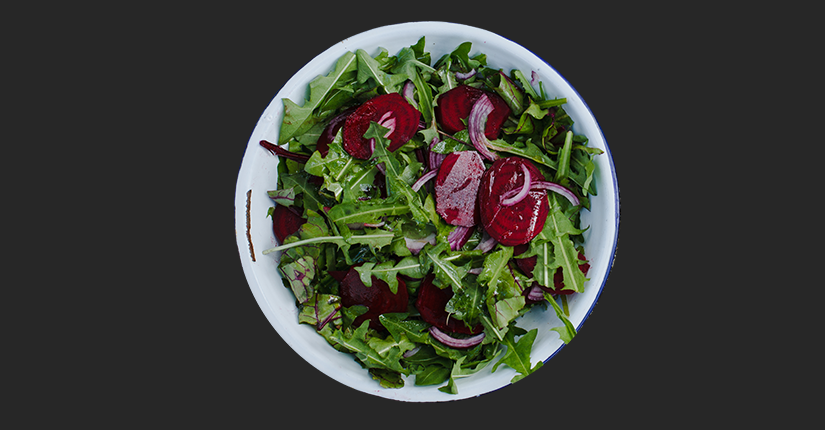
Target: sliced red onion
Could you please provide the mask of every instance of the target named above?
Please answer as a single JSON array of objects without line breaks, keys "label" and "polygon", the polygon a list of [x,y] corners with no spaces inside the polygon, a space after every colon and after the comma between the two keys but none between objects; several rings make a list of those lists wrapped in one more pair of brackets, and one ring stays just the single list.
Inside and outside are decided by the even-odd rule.
[{"label": "sliced red onion", "polygon": [[402,94],[413,107],[418,110],[419,108],[414,98],[414,91],[415,87],[413,82],[411,80],[407,80],[402,90]]},{"label": "sliced red onion", "polygon": [[385,167],[383,162],[377,164],[376,167],[381,173],[382,175],[386,175],[386,172]]},{"label": "sliced red onion", "polygon": [[465,73],[457,72],[455,75],[456,79],[460,80],[464,80],[468,79],[473,76],[477,73],[477,69],[472,69],[469,72]]},{"label": "sliced red onion", "polygon": [[538,85],[539,83],[539,78],[538,74],[534,71],[532,71],[531,76],[531,85]]},{"label": "sliced red onion", "polygon": [[387,223],[384,221],[382,221],[378,223],[351,223],[346,225],[352,230],[361,230],[368,227],[371,228],[379,228],[385,225]]},{"label": "sliced red onion", "polygon": [[[520,189],[514,189],[502,196],[500,203],[503,206],[511,206],[522,201],[528,194],[531,188],[532,178],[531,174],[529,170],[526,166],[526,164],[522,163],[521,167],[524,174],[523,177],[524,180],[523,185]],[[511,197],[503,197],[512,193],[512,191],[518,191]]]},{"label": "sliced red onion", "polygon": [[438,170],[430,170],[419,178],[411,187],[416,192],[428,181],[433,178],[437,176]]},{"label": "sliced red onion", "polygon": [[419,346],[411,350],[407,351],[402,355],[404,359],[405,358],[408,358],[416,354],[420,350],[422,346]]},{"label": "sliced red onion", "polygon": [[473,268],[468,270],[468,274],[471,274],[478,275],[482,272],[483,268],[481,267],[476,267],[478,268]]},{"label": "sliced red onion", "polygon": [[438,170],[441,164],[446,157],[446,154],[437,153],[432,150],[437,143],[441,142],[435,137],[429,147],[429,168],[432,170]]},{"label": "sliced red onion", "polygon": [[461,249],[466,243],[473,232],[474,227],[456,226],[454,230],[448,235],[448,241],[450,244],[451,250],[454,251]]},{"label": "sliced red onion", "polygon": [[452,348],[469,348],[477,345],[481,343],[486,335],[483,332],[477,335],[464,339],[459,339],[451,337],[434,326],[429,328],[430,334],[438,341]]},{"label": "sliced red onion", "polygon": [[476,250],[481,250],[484,254],[492,250],[498,242],[491,236],[485,231],[482,236],[482,239],[475,249]]},{"label": "sliced red onion", "polygon": [[[571,202],[574,206],[578,206],[580,202],[576,195],[570,190],[558,184],[546,181],[533,181],[530,186],[530,191],[549,190],[561,195]],[[502,199],[501,204],[507,206],[504,201],[508,201],[521,192],[521,189],[515,189],[504,193],[501,197]],[[511,204],[518,203],[515,202]]]},{"label": "sliced red onion", "polygon": [[405,237],[405,242],[408,249],[413,255],[418,255],[426,244],[436,245],[436,237],[434,233],[420,239],[413,239]]},{"label": "sliced red onion", "polygon": [[493,161],[500,157],[490,151],[492,145],[485,135],[485,129],[488,116],[495,108],[485,93],[476,101],[472,108],[468,118],[468,125],[469,135],[473,145],[484,158]]},{"label": "sliced red onion", "polygon": [[543,301],[544,299],[544,291],[536,284],[531,287],[527,296],[528,299],[532,301]]}]

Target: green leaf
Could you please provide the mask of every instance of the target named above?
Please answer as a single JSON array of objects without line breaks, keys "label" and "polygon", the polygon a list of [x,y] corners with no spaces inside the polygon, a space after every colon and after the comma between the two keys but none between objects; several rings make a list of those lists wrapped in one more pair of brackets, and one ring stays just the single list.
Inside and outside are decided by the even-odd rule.
[{"label": "green leaf", "polygon": [[296,196],[295,189],[293,188],[285,188],[277,190],[267,191],[268,196],[276,203],[288,207],[294,205]]},{"label": "green leaf", "polygon": [[400,372],[384,369],[374,368],[370,368],[369,372],[373,379],[379,382],[379,385],[384,388],[403,388],[405,384]]},{"label": "green leaf", "polygon": [[374,276],[379,279],[385,281],[393,294],[397,293],[398,285],[398,280],[397,275],[401,274],[415,278],[421,278],[426,275],[422,270],[417,256],[407,256],[397,263],[391,261],[387,261],[377,264],[372,262],[368,262],[356,268],[363,283],[368,286],[371,286],[371,277]]},{"label": "green leaf", "polygon": [[478,277],[478,282],[480,283],[487,284],[495,288],[503,274],[506,274],[509,260],[513,257],[513,247],[501,246],[499,250],[488,254],[485,258],[482,270]]},{"label": "green leaf", "polygon": [[[507,347],[505,354],[493,367],[492,371],[495,372],[500,364],[504,364],[516,370],[519,374],[512,378],[510,382],[514,383],[537,370],[544,364],[540,361],[533,367],[531,363],[530,353],[537,334],[537,328],[525,333],[524,330],[517,327],[512,327],[507,333],[502,343]],[[517,334],[523,334],[518,341],[514,341]]]},{"label": "green leaf", "polygon": [[362,84],[369,79],[373,79],[379,87],[383,88],[386,93],[395,93],[399,92],[400,86],[408,79],[407,75],[402,73],[392,74],[388,74],[381,70],[381,64],[363,49],[356,50],[357,61],[357,81]]},{"label": "green leaf", "polygon": [[397,201],[399,199],[390,199],[382,201],[378,200],[364,201],[360,201],[349,203],[342,203],[334,206],[326,213],[331,221],[337,224],[370,223],[377,223],[382,217],[401,215],[410,212],[410,207]]},{"label": "green leaf", "polygon": [[315,275],[315,259],[309,256],[304,256],[290,263],[282,265],[280,269],[288,281],[289,285],[293,292],[296,299],[300,303],[307,303],[314,294],[314,289],[311,281]]},{"label": "green leaf", "polygon": [[408,314],[404,313],[387,313],[379,315],[379,321],[390,333],[396,340],[406,338],[414,342],[421,343],[427,343],[429,336],[427,329],[431,326],[428,323],[418,320],[407,319]]},{"label": "green leaf", "polygon": [[556,182],[566,187],[568,181],[567,179],[570,172],[570,159],[572,151],[573,133],[572,131],[568,131],[565,136],[564,144],[558,158],[558,166],[555,178]]},{"label": "green leaf", "polygon": [[403,352],[399,346],[393,346],[386,350],[378,351],[369,345],[369,341],[366,337],[368,331],[369,321],[364,321],[350,336],[340,330],[336,330],[330,337],[335,343],[345,348],[354,353],[360,362],[367,368],[374,368],[385,369],[407,374],[409,371],[402,366],[400,362]]},{"label": "green leaf", "polygon": [[499,83],[495,90],[505,101],[512,110],[513,115],[518,116],[524,111],[524,95],[515,83],[501,71],[499,73],[500,76]]},{"label": "green leaf", "polygon": [[307,125],[312,126],[311,122],[307,124],[314,111],[337,84],[351,72],[356,71],[356,56],[351,52],[347,52],[338,59],[332,71],[326,77],[318,76],[309,83],[309,98],[301,107],[288,99],[284,99],[284,115],[279,136],[279,144],[287,143],[293,136],[302,134],[302,129],[308,129]]},{"label": "green leaf", "polygon": [[313,325],[319,331],[328,326],[332,326],[340,328],[342,319],[340,297],[328,294],[315,294],[303,306],[299,315],[299,323],[303,323]]},{"label": "green leaf", "polygon": [[[419,60],[414,48],[402,48],[397,55],[398,61],[396,65],[392,68],[392,73],[403,74],[407,75],[414,84],[418,98],[419,109],[426,124],[430,124],[434,118],[433,97],[431,88],[421,75],[420,70],[432,73],[437,71]],[[424,41],[423,37],[420,41]]]},{"label": "green leaf", "polygon": [[451,298],[446,305],[445,309],[451,316],[471,324],[479,320],[483,312],[483,306],[485,306],[486,289],[481,287],[477,282],[472,282],[472,277],[469,277],[464,280],[462,289],[456,290]]},{"label": "green leaf", "polygon": [[425,223],[430,219],[424,209],[419,194],[412,190],[409,183],[405,179],[404,169],[399,161],[392,152],[387,149],[390,141],[384,137],[389,130],[381,126],[374,122],[372,122],[363,137],[375,140],[375,149],[371,158],[377,163],[384,163],[387,183],[387,191],[388,197],[399,196],[403,196],[406,200],[413,218],[418,222]]},{"label": "green leaf", "polygon": [[570,343],[577,333],[575,328],[553,297],[549,293],[545,292],[544,295],[545,299],[550,302],[558,318],[562,321],[563,325],[562,327],[557,327],[550,329],[559,333],[559,335],[561,340],[566,344]]},{"label": "green leaf", "polygon": [[534,100],[539,98],[530,81],[523,73],[523,72],[517,69],[510,71],[514,78],[522,84],[522,87],[526,94]]},{"label": "green leaf", "polygon": [[580,293],[584,291],[584,284],[587,279],[579,267],[578,251],[569,236],[580,234],[584,231],[575,228],[572,223],[562,211],[560,206],[555,196],[550,197],[551,210],[544,228],[548,228],[554,248],[554,266],[562,268],[564,281],[564,290],[572,290]]},{"label": "green leaf", "polygon": [[425,246],[419,255],[420,261],[422,256],[426,257],[424,270],[432,269],[436,277],[442,284],[443,288],[449,285],[453,285],[453,291],[457,291],[463,289],[463,279],[467,274],[468,268],[464,266],[456,266],[449,260],[440,254],[449,251],[449,244],[443,242],[435,247]]}]

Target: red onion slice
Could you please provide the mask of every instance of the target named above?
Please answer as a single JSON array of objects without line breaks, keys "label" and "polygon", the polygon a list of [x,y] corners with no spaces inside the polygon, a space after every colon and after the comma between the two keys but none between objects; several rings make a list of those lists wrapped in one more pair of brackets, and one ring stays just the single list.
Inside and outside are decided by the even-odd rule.
[{"label": "red onion slice", "polygon": [[452,348],[461,348],[461,349],[473,347],[481,343],[486,335],[483,332],[477,335],[464,339],[459,339],[451,337],[434,326],[429,328],[430,334],[438,341]]},{"label": "red onion slice", "polygon": [[[558,184],[546,181],[533,181],[530,186],[530,191],[549,190],[561,195],[571,202],[574,206],[578,206],[580,202],[576,195],[570,190]],[[501,204],[504,206],[509,206],[516,203],[521,200],[515,201],[515,196],[521,193],[524,189],[514,189],[504,193],[501,197]],[[504,203],[510,201],[514,201],[508,205]],[[521,197],[522,200],[525,197]]]},{"label": "red onion slice", "polygon": [[429,155],[428,160],[429,164],[429,168],[433,170],[438,170],[441,164],[447,155],[434,152],[433,149],[435,145],[439,143],[439,140],[435,137],[429,147]]},{"label": "red onion slice", "polygon": [[436,244],[436,237],[434,233],[420,239],[412,239],[405,236],[405,243],[409,251],[414,255],[418,255],[425,245],[429,243],[429,244],[434,245]]},{"label": "red onion slice", "polygon": [[545,299],[543,290],[537,284],[532,286],[528,293],[527,298],[533,301],[542,301]]},{"label": "red onion slice", "polygon": [[448,241],[450,245],[451,250],[454,251],[458,250],[465,245],[467,241],[472,234],[475,227],[456,226],[454,230],[448,235]]},{"label": "red onion slice", "polygon": [[485,135],[485,128],[489,114],[494,110],[494,106],[485,93],[476,101],[472,108],[468,118],[468,125],[469,135],[473,145],[483,157],[489,160],[494,161],[500,157],[493,153],[489,150],[494,147]]},{"label": "red onion slice", "polygon": [[456,79],[460,80],[464,80],[468,79],[473,76],[477,73],[477,69],[472,69],[469,72],[465,73],[457,72],[455,75]]},{"label": "red onion slice", "polygon": [[[503,206],[511,206],[522,201],[528,194],[531,188],[532,178],[529,170],[523,162],[521,165],[524,180],[523,185],[520,189],[515,189],[502,195],[500,203]],[[510,197],[504,197],[510,195],[514,191],[518,191]]]},{"label": "red onion slice", "polygon": [[474,250],[481,250],[483,254],[491,251],[495,246],[498,243],[496,239],[491,236],[485,231],[484,231],[481,242],[477,246]]},{"label": "red onion slice", "polygon": [[437,176],[439,170],[430,170],[419,178],[411,187],[416,193],[426,182],[433,178]]}]

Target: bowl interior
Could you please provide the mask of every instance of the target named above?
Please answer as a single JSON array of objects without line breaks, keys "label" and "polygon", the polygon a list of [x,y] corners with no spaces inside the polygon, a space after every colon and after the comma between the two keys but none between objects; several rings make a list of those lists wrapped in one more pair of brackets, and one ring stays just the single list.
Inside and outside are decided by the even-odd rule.
[{"label": "bowl interior", "polygon": [[[570,84],[539,57],[516,43],[488,31],[463,25],[438,22],[417,22],[377,28],[346,39],[329,48],[306,65],[287,82],[263,113],[249,140],[240,171],[236,188],[236,237],[243,268],[253,294],[267,318],[285,342],[308,362],[331,378],[360,391],[387,398],[408,401],[450,401],[480,395],[508,385],[515,372],[503,365],[493,374],[487,369],[459,381],[459,395],[448,395],[437,390],[437,386],[416,387],[410,379],[403,389],[383,389],[349,355],[337,352],[308,325],[297,323],[297,309],[290,289],[284,287],[277,268],[279,255],[261,255],[262,250],[278,245],[271,229],[272,220],[266,217],[267,208],[274,205],[265,192],[276,188],[278,160],[257,144],[261,140],[278,141],[278,129],[283,116],[283,99],[288,98],[299,104],[306,98],[308,82],[319,75],[326,75],[339,57],[347,51],[363,49],[373,56],[381,46],[394,55],[402,48],[416,43],[421,36],[426,36],[426,50],[430,52],[434,61],[466,41],[473,42],[471,55],[482,52],[487,54],[489,66],[505,70],[520,69],[528,76],[530,72],[536,72],[550,97],[567,97],[565,108],[575,122],[574,131],[589,137],[589,146],[602,149],[606,153],[596,157],[597,170],[595,177],[598,195],[592,198],[592,209],[582,213],[582,226],[591,226],[585,234],[587,255],[591,265],[585,292],[574,296],[569,302],[570,320],[578,329],[591,311],[600,293],[612,264],[618,231],[618,190],[613,163],[603,135],[593,115]],[[518,325],[526,329],[539,328],[531,356],[534,363],[550,359],[563,345],[557,334],[549,329],[562,324],[551,310],[533,309]]]}]

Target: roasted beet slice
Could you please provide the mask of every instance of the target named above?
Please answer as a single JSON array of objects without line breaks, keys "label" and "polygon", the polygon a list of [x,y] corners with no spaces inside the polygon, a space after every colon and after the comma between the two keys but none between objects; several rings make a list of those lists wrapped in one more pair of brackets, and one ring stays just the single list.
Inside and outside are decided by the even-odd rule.
[{"label": "roasted beet slice", "polygon": [[334,139],[338,132],[343,126],[347,118],[355,109],[354,106],[343,111],[339,114],[332,118],[320,135],[315,148],[320,152],[321,156],[326,157],[329,150],[329,145]]},{"label": "roasted beet slice", "polygon": [[418,110],[408,103],[404,97],[397,93],[376,96],[361,105],[346,118],[343,127],[343,147],[351,156],[361,159],[368,159],[372,154],[373,147],[369,139],[362,137],[368,129],[371,122],[376,122],[391,130],[387,136],[391,142],[388,149],[393,152],[410,140],[417,131],[421,114]]},{"label": "roasted beet slice", "polygon": [[445,307],[453,295],[452,289],[448,287],[443,289],[439,288],[433,284],[434,275],[430,274],[425,277],[418,289],[418,295],[415,305],[424,321],[429,323],[446,332],[451,332],[467,334],[477,334],[484,330],[481,324],[474,327],[469,327],[462,321],[455,318],[450,318],[449,314],[445,311]]},{"label": "roasted beet slice", "polygon": [[436,204],[436,211],[446,222],[452,225],[468,227],[476,225],[479,219],[476,202],[479,184],[485,168],[483,161],[479,153],[475,151],[460,151],[448,154],[440,166],[436,180],[435,188]]},{"label": "roasted beet slice", "polygon": [[391,292],[387,283],[372,276],[372,286],[368,287],[361,281],[360,276],[356,269],[352,266],[340,284],[341,304],[346,307],[361,305],[368,307],[368,311],[355,319],[354,324],[357,328],[366,320],[370,320],[369,327],[381,331],[385,329],[378,319],[379,315],[386,313],[406,312],[408,307],[408,294],[406,285],[402,279],[398,277],[398,289],[396,295]]},{"label": "roasted beet slice", "polygon": [[280,244],[283,244],[285,238],[290,235],[298,231],[298,230],[307,220],[303,218],[291,208],[278,204],[276,204],[272,214],[273,224],[273,232]]},{"label": "roasted beet slice", "polygon": [[[543,290],[552,294],[571,294],[575,292],[572,290],[563,290],[564,286],[563,279],[563,270],[559,267],[554,274],[553,281],[554,285],[550,287],[538,284]],[[537,262],[537,257],[535,256],[520,259],[516,259],[517,265],[522,272],[529,276],[531,276]],[[585,263],[578,266],[586,276],[590,267],[589,263]],[[579,252],[578,255],[578,259],[582,261],[587,261],[583,253]]]},{"label": "roasted beet slice", "polygon": [[506,246],[513,246],[527,243],[540,233],[544,226],[549,210],[549,205],[545,190],[531,191],[523,200],[510,206],[504,206],[500,204],[501,196],[510,190],[522,187],[524,182],[523,165],[529,170],[533,181],[543,181],[544,177],[538,169],[529,161],[520,157],[509,157],[496,160],[490,168],[486,170],[482,176],[478,194],[478,206],[480,221],[487,233],[500,243]]},{"label": "roasted beet slice", "polygon": [[473,105],[485,93],[495,107],[488,117],[485,128],[485,136],[489,139],[493,140],[498,138],[501,127],[511,113],[511,109],[504,100],[496,94],[465,85],[460,85],[439,96],[435,111],[436,119],[446,133],[453,134],[466,128],[466,122]]}]

